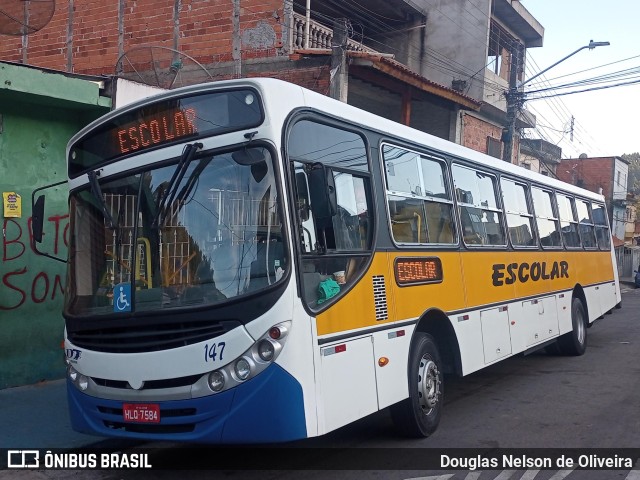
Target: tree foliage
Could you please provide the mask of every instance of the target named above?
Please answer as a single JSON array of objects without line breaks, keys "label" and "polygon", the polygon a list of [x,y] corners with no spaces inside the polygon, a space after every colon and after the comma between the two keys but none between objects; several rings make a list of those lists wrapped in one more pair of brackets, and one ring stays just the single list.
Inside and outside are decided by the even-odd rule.
[{"label": "tree foliage", "polygon": [[629,162],[629,170],[628,185],[627,187],[628,191],[633,193],[636,195],[640,195],[640,152],[636,152],[634,153],[621,155],[621,157]]}]

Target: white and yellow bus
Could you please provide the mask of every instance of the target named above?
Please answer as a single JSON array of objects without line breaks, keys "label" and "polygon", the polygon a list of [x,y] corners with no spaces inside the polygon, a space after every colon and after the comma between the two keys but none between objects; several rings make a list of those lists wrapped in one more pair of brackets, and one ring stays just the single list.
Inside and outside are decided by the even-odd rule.
[{"label": "white and yellow bus", "polygon": [[[179,88],[113,111],[74,135],[67,148],[70,220],[68,278],[64,308],[68,393],[73,427],[80,432],[132,438],[226,444],[286,441],[322,435],[388,407],[400,430],[413,437],[427,436],[436,430],[442,413],[445,374],[466,375],[514,355],[544,348],[579,356],[587,348],[587,327],[622,302],[603,196],[546,177],[379,117],[292,84],[272,79],[242,79]],[[40,238],[44,206],[41,199],[34,206],[35,238]]]}]

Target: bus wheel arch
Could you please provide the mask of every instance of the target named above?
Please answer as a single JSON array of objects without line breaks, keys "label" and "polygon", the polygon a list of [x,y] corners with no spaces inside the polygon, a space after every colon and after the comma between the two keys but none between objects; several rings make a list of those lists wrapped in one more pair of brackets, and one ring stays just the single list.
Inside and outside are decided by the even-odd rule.
[{"label": "bus wheel arch", "polygon": [[459,343],[451,322],[445,313],[437,309],[431,309],[425,312],[417,323],[414,335],[418,332],[426,333],[433,337],[439,350],[443,366],[443,370],[445,374],[454,374],[462,377],[462,367]]},{"label": "bus wheel arch", "polygon": [[390,407],[391,417],[398,430],[405,436],[416,438],[427,437],[436,430],[440,420],[443,405],[444,381],[444,373],[454,372],[458,370],[460,361],[459,349],[456,337],[447,317],[442,312],[434,311],[426,314],[420,319],[413,334],[408,361],[407,379],[409,392],[409,397],[402,401]]},{"label": "bus wheel arch", "polygon": [[557,343],[559,349],[562,354],[575,356],[579,356],[585,353],[587,346],[587,328],[590,327],[589,319],[586,300],[583,289],[578,285],[574,289],[571,302],[571,310],[572,330],[558,338]]}]

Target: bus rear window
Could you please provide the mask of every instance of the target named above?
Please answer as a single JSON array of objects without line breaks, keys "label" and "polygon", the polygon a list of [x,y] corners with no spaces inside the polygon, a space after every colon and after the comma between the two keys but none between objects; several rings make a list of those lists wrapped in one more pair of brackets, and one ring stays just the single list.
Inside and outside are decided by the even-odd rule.
[{"label": "bus rear window", "polygon": [[249,89],[236,90],[204,94],[193,94],[177,98],[164,99],[118,115],[92,130],[73,144],[69,151],[69,176],[74,177],[121,157],[140,152],[163,145],[250,128],[260,125],[263,120],[263,113],[257,92]]}]

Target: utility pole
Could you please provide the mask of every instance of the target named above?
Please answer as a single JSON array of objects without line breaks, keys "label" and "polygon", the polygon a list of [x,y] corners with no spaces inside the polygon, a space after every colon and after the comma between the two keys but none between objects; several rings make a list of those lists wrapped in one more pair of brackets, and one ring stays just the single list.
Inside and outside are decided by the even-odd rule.
[{"label": "utility pole", "polygon": [[344,18],[334,20],[333,29],[333,35],[331,45],[332,49],[330,77],[330,97],[334,98],[346,103],[347,102],[348,82],[347,55],[346,55],[348,34],[347,36],[347,20]]},{"label": "utility pole", "polygon": [[575,118],[572,114],[571,118],[570,129],[570,141],[573,142],[574,138],[574,128]]},{"label": "utility pole", "polygon": [[512,163],[513,159],[514,139],[516,132],[516,122],[518,113],[522,105],[522,97],[517,85],[518,74],[518,70],[520,62],[520,52],[517,46],[511,50],[509,85],[509,90],[505,93],[507,104],[506,121],[506,125],[503,131],[502,139],[504,144],[503,156],[503,160]]},{"label": "utility pole", "polygon": [[514,137],[516,130],[516,121],[518,112],[523,106],[526,99],[526,93],[521,89],[527,84],[577,53],[584,49],[592,50],[597,47],[602,46],[609,46],[609,41],[597,42],[590,40],[589,44],[581,47],[562,58],[550,66],[542,70],[532,77],[520,83],[517,80],[517,69],[513,67],[520,61],[518,50],[512,51],[512,63],[510,73],[509,89],[505,94],[507,102],[507,113],[502,138],[504,143],[503,160],[507,161],[511,163],[513,157]]}]

